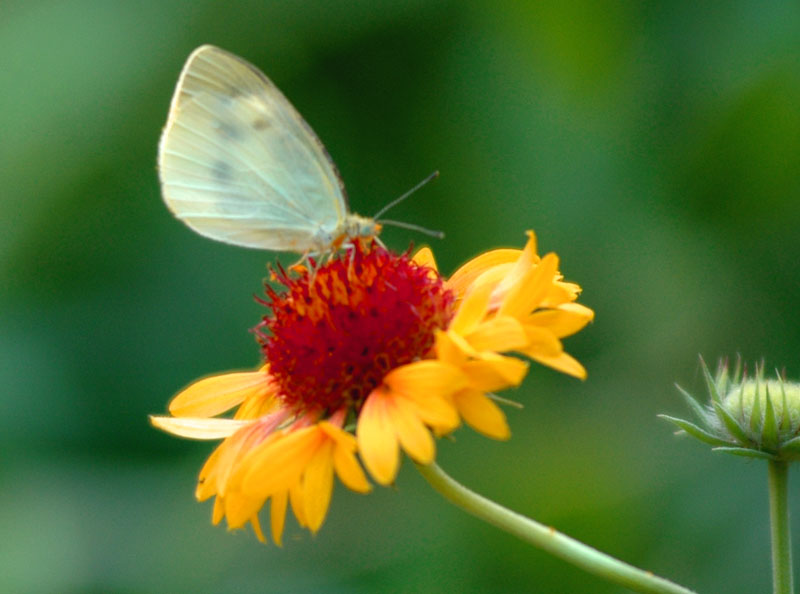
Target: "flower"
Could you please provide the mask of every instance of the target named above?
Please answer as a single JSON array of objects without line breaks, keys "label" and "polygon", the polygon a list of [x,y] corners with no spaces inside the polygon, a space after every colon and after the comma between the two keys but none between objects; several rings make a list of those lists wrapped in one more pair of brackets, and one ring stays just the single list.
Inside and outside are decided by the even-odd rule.
[{"label": "flower", "polygon": [[[528,371],[528,362],[508,353],[517,353],[576,377],[585,378],[585,369],[563,350],[561,339],[578,331],[593,319],[593,311],[575,302],[581,288],[562,279],[555,253],[539,258],[531,231],[524,250],[502,249],[485,253],[462,266],[448,280],[440,276],[430,249],[399,254],[362,240],[322,264],[273,270],[272,277],[282,288],[267,287],[264,303],[270,310],[254,330],[266,363],[258,371],[221,374],[199,380],[178,394],[169,405],[170,416],[151,416],[153,425],[179,436],[201,439],[224,439],[202,468],[196,494],[201,501],[215,496],[213,523],[226,519],[230,530],[250,523],[259,539],[264,539],[257,513],[269,501],[272,539],[280,545],[288,505],[301,525],[316,533],[325,520],[336,476],[349,489],[366,494],[371,488],[363,467],[378,484],[389,485],[396,479],[402,451],[419,464],[430,464],[435,459],[435,438],[453,431],[463,422],[491,438],[506,439],[511,435],[504,414],[493,399],[496,391],[519,385]],[[232,418],[218,416],[235,408]]]},{"label": "flower", "polygon": [[785,461],[800,460],[800,384],[789,382],[778,373],[774,379],[765,379],[764,365],[757,365],[754,377],[748,377],[739,359],[732,373],[727,362],[720,362],[716,373],[713,377],[701,357],[701,365],[709,394],[709,405],[703,406],[686,391],[678,387],[700,424],[666,415],[658,415],[677,426],[683,432],[703,442],[713,446],[714,450],[741,456]]}]

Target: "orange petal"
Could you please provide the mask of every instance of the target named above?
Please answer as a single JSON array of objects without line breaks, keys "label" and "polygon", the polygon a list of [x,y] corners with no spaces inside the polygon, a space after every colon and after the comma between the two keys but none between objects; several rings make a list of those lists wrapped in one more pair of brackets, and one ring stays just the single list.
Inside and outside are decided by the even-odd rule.
[{"label": "orange petal", "polygon": [[251,420],[237,420],[217,418],[179,418],[151,415],[149,418],[152,425],[174,435],[193,439],[204,440],[225,438],[231,435],[241,428],[251,424]]},{"label": "orange petal", "polygon": [[494,439],[505,440],[509,439],[510,433],[505,414],[495,403],[479,390],[465,389],[456,394],[454,398],[459,411],[466,423],[481,433]]},{"label": "orange petal", "polygon": [[261,370],[254,372],[230,373],[209,377],[195,382],[176,395],[169,405],[169,412],[175,417],[212,417],[228,410],[244,401],[249,396],[269,392],[269,375]]}]

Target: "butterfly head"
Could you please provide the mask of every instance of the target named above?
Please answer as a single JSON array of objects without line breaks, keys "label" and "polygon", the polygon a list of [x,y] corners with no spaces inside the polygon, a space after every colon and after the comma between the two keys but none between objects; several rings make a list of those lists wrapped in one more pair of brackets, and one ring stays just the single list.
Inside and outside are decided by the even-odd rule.
[{"label": "butterfly head", "polygon": [[355,214],[349,214],[343,224],[342,235],[348,239],[353,239],[361,237],[371,238],[377,236],[381,231],[382,225],[372,218],[362,216]]}]

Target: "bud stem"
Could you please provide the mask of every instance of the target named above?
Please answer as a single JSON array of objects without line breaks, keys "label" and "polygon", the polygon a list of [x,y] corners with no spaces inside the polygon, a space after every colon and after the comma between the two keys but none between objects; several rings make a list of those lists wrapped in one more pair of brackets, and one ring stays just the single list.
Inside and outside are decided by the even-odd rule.
[{"label": "bud stem", "polygon": [[[477,517],[588,572],[637,592],[653,594],[695,594],[690,590],[625,563],[526,517],[512,511],[471,491],[453,479],[434,463],[425,466],[417,464],[417,468],[434,489],[451,502]],[[784,473],[784,494],[785,490],[785,477]]]},{"label": "bud stem", "polygon": [[784,461],[768,461],[768,475],[771,533],[773,576],[773,594],[793,594],[793,579],[791,549],[791,538],[789,525],[788,492],[788,463]]}]

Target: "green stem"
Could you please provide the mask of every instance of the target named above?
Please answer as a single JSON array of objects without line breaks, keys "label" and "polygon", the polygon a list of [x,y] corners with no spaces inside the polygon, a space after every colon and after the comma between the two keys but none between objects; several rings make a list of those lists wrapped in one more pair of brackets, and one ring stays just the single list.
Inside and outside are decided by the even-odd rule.
[{"label": "green stem", "polygon": [[788,496],[788,463],[783,461],[772,461],[768,462],[768,474],[771,534],[773,575],[773,594],[793,594],[793,577],[791,551],[791,539],[789,523]]},{"label": "green stem", "polygon": [[638,592],[657,594],[694,594],[693,591],[625,563],[541,524],[505,508],[471,491],[453,479],[434,463],[425,466],[417,464],[417,468],[426,480],[442,495],[451,502],[477,517],[586,571]]}]

